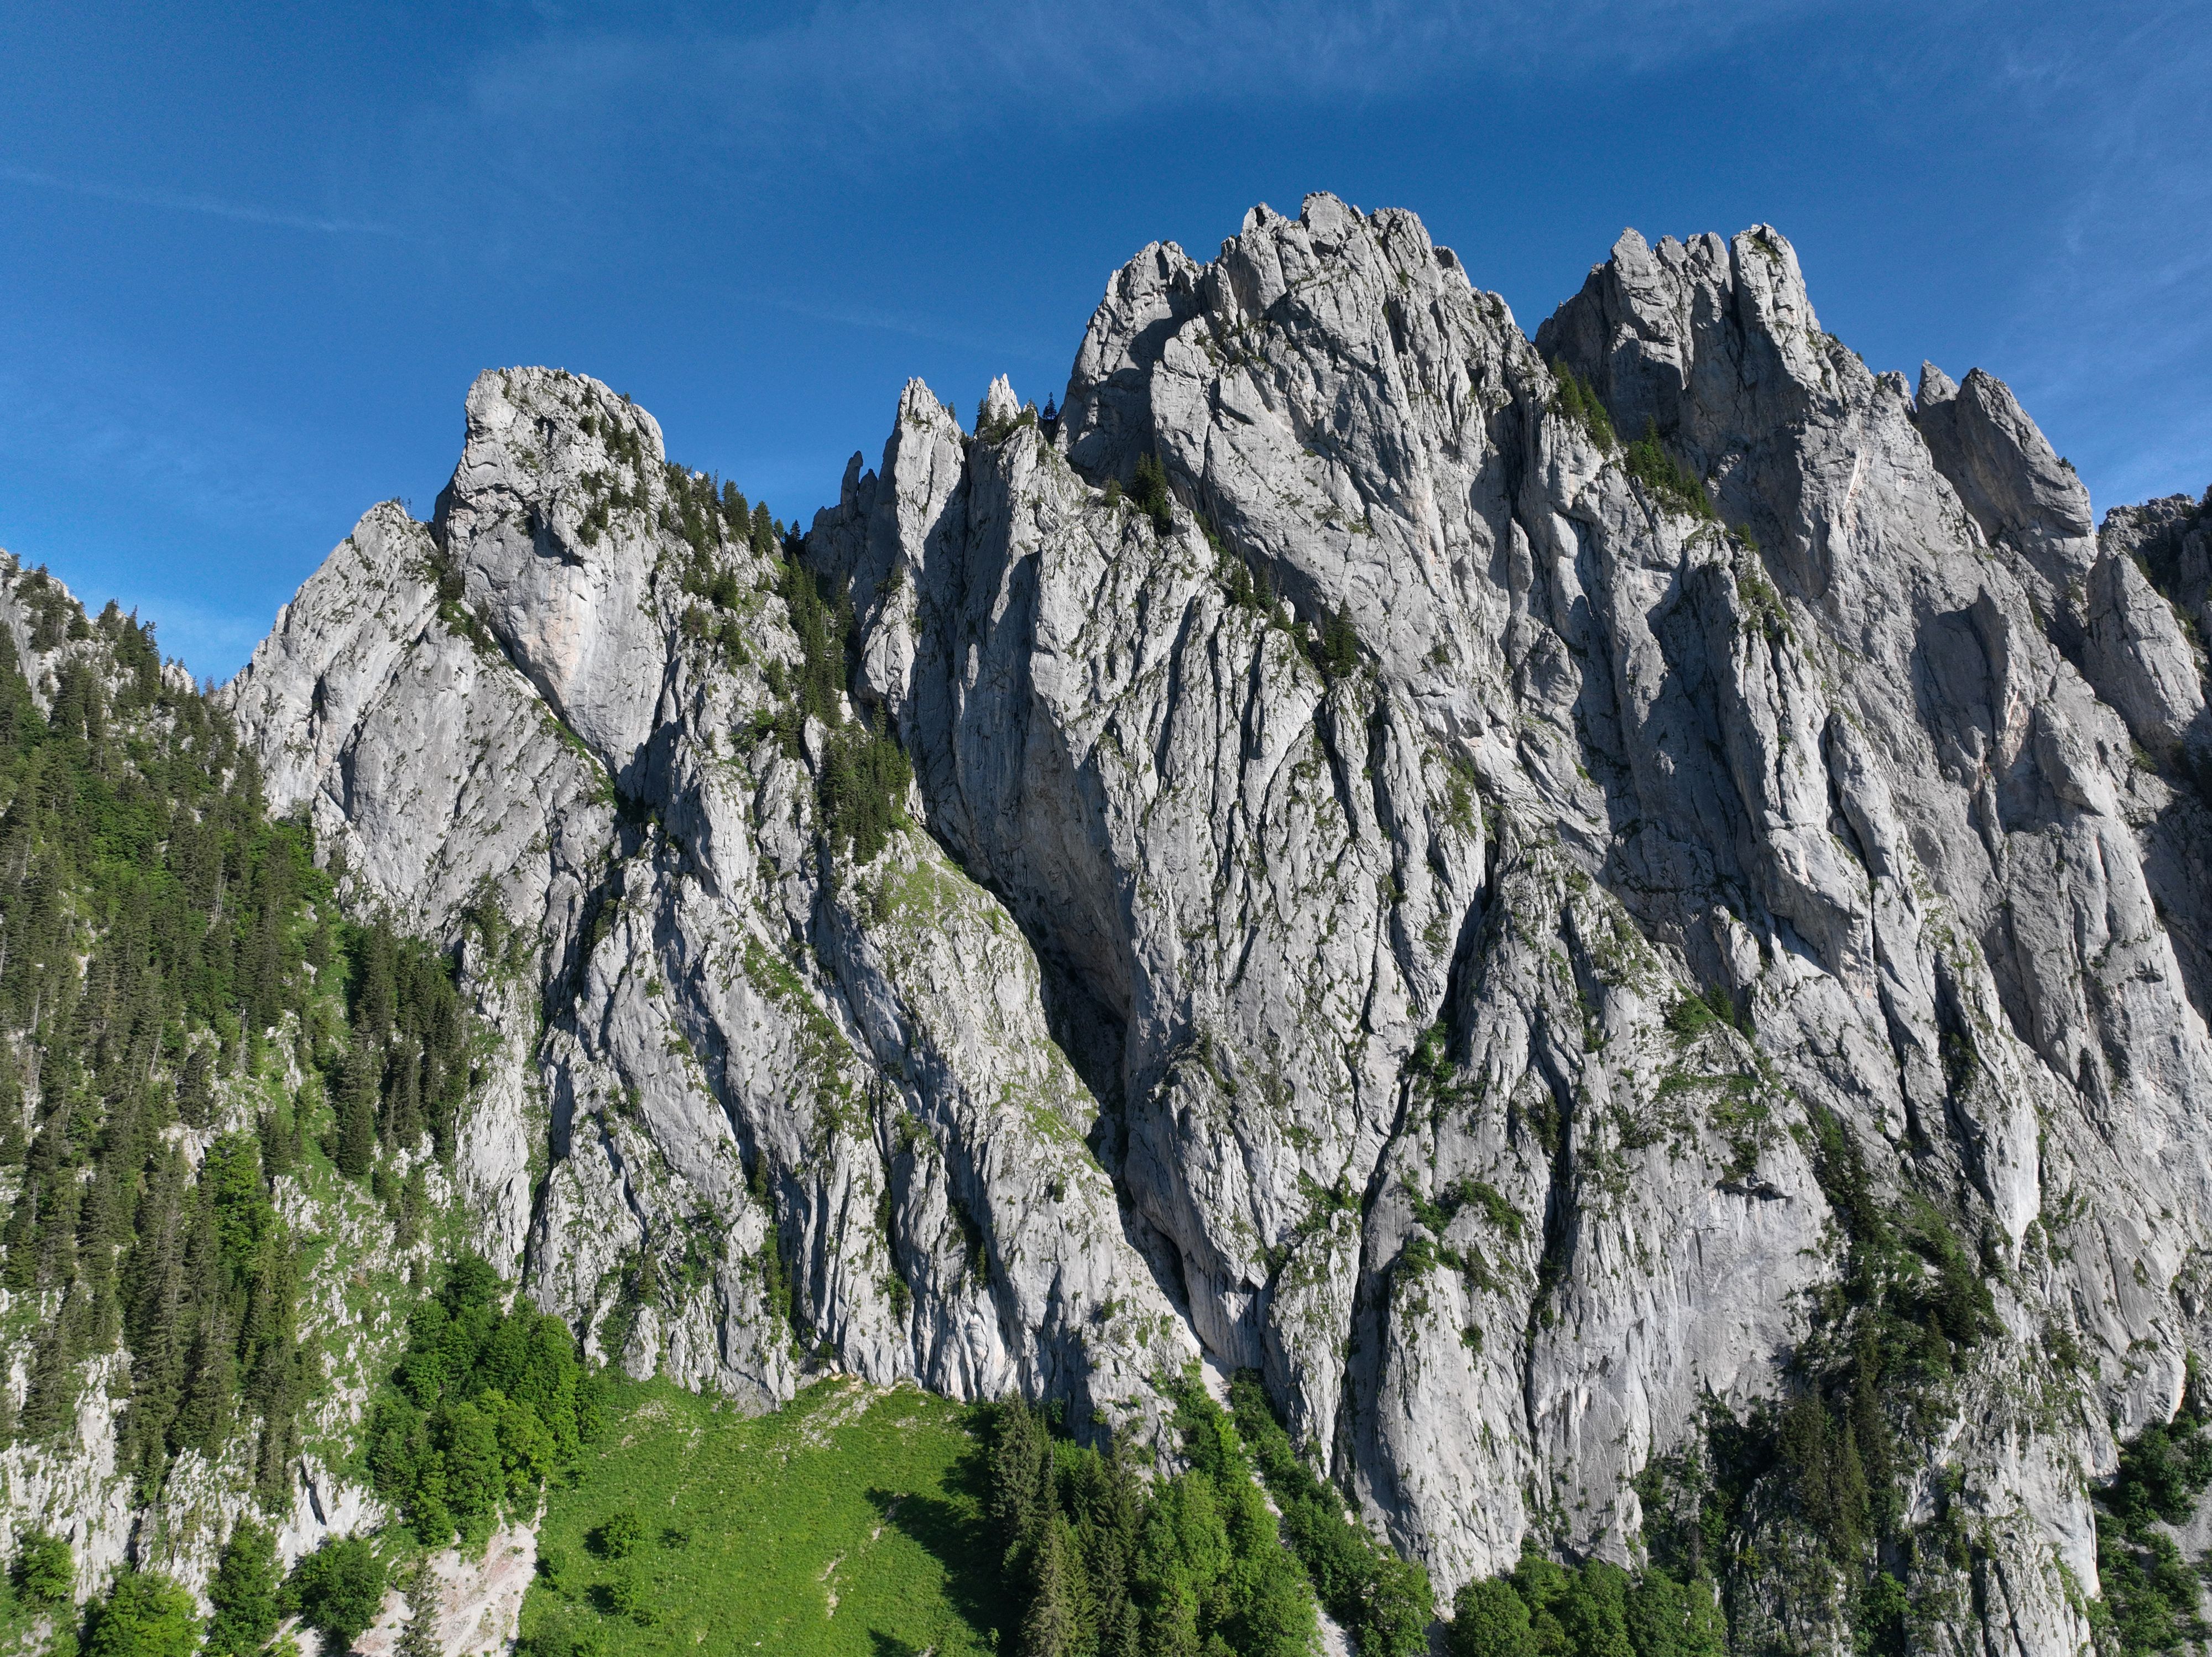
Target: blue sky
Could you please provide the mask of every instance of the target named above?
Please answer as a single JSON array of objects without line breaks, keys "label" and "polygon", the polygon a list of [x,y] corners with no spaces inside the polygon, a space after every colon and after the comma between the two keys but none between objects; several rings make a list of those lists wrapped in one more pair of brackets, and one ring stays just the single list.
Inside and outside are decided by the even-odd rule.
[{"label": "blue sky", "polygon": [[2212,483],[2212,5],[1817,4],[1807,0],[1652,0],[1651,4],[963,3],[748,7],[40,5],[0,3],[0,546],[156,619],[165,646],[204,676],[233,672],[289,593],[370,503],[397,495],[426,515],[458,452],[462,394],[479,367],[539,361],[597,374],[656,412],[676,458],[723,473],[786,518],[827,503],[855,448],[874,463],[909,374],[969,410],[995,372],[1037,400],[1059,389],[1111,270],[1156,237],[1207,254],[1257,200],[1291,212],[1309,190],[1415,209],[1531,331],[1631,223],[1653,236],[1772,222],[1797,244],[1822,320],[1878,367],[1984,367],[2008,380],[2106,506]]}]

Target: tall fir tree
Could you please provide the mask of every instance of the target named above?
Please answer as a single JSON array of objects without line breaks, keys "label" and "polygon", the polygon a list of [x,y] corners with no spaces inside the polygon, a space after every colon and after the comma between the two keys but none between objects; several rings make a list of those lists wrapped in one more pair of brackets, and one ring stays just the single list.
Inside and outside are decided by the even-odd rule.
[{"label": "tall fir tree", "polygon": [[205,1591],[212,1610],[206,1630],[204,1648],[210,1657],[256,1657],[272,1636],[279,1622],[278,1599],[280,1581],[274,1538],[265,1527],[245,1519],[234,1528]]}]

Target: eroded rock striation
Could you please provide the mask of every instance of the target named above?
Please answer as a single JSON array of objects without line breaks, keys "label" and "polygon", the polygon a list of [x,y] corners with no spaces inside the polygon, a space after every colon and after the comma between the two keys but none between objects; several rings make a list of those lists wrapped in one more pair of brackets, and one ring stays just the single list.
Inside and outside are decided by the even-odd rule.
[{"label": "eroded rock striation", "polygon": [[873,471],[855,457],[837,504],[786,541],[665,458],[658,426],[596,381],[537,368],[488,373],[470,391],[465,454],[428,525],[380,506],[303,588],[228,694],[280,811],[305,804],[354,895],[450,942],[506,1044],[460,1174],[532,1294],[609,1357],[767,1407],[824,1366],[978,1398],[1017,1389],[1141,1437],[1161,1419],[1156,1381],[1194,1358],[1259,1371],[1297,1439],[1445,1595],[1538,1548],[1631,1559],[1692,1487],[1717,1420],[1764,1431],[1808,1398],[1875,1489],[1843,1542],[1784,1465],[1739,1500],[1724,1586],[1736,1639],[1846,1650],[1871,1539],[1947,1650],[2077,1652],[2099,1582],[2091,1490],[2134,1433],[2172,1417],[2206,1328],[2212,1181],[2203,794],[2207,515],[2182,498],[2092,519],[2087,494],[1999,380],[1875,373],[1819,325],[1790,244],[1771,228],[1650,246],[1632,231],[1532,340],[1412,215],[1312,197],[1295,220],[1258,208],[1209,264],[1156,244],[1113,277],[1053,422],[994,383],[970,433],[917,381]]}]

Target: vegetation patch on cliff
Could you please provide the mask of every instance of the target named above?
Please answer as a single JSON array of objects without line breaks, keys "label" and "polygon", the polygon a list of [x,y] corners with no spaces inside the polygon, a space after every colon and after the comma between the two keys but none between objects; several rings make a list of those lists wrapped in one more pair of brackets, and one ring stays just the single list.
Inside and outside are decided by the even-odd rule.
[{"label": "vegetation patch on cliff", "polygon": [[1235,1423],[1279,1511],[1283,1537],[1302,1564],[1322,1605],[1350,1632],[1361,1657],[1414,1657],[1426,1651],[1434,1595],[1425,1568],[1377,1544],[1355,1517],[1337,1488],[1313,1472],[1273,1415],[1256,1372],[1239,1373],[1230,1389]]},{"label": "vegetation patch on cliff", "polygon": [[2097,1563],[2103,1598],[2089,1604],[2090,1618],[2103,1643],[2129,1657],[2203,1648],[2212,1633],[2199,1609],[2206,1560],[2192,1567],[2184,1558],[2172,1528],[2187,1525],[2212,1478],[2212,1433],[2206,1429],[2199,1376],[2192,1365],[2182,1407],[2171,1424],[2153,1424],[2121,1451],[2118,1475],[2096,1499]]},{"label": "vegetation patch on cliff", "polygon": [[1714,521],[1717,515],[1701,480],[1668,450],[1657,433],[1655,422],[1647,418],[1644,434],[1627,446],[1624,461],[1629,475],[1641,483],[1662,506],[1701,520]]},{"label": "vegetation patch on cliff", "polygon": [[1117,1445],[1079,1446],[1050,1431],[1045,1418],[1017,1399],[995,1410],[989,1467],[991,1513],[1004,1548],[1009,1587],[1021,1607],[1017,1651],[1028,1657],[1310,1657],[1318,1638],[1313,1595],[1262,1495],[1234,1420],[1207,1395],[1194,1370],[1168,1385],[1188,1466],[1182,1472],[1147,1483]]},{"label": "vegetation patch on cliff", "polygon": [[880,1393],[849,1381],[823,1381],[776,1413],[755,1418],[659,1381],[614,1387],[607,1402],[608,1430],[547,1493],[538,1571],[522,1611],[522,1657],[640,1657],[659,1653],[822,1652],[872,1657],[991,1653],[1014,1632],[1000,1590],[1000,1553],[986,1514],[982,1448],[974,1411],[909,1387]]}]

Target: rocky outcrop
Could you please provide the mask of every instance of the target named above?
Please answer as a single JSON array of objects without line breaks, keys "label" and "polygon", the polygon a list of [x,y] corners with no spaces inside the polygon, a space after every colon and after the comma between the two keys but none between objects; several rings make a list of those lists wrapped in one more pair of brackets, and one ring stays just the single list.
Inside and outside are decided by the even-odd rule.
[{"label": "rocky outcrop", "polygon": [[1977,367],[1958,385],[1932,364],[1923,364],[1913,414],[1938,470],[1950,482],[1990,544],[2010,547],[2051,588],[2061,592],[2086,576],[2097,556],[2089,496],[2069,464],[2058,457],[2003,383]]},{"label": "rocky outcrop", "polygon": [[[611,1357],[764,1406],[822,1366],[978,1397],[1016,1387],[1122,1427],[1158,1420],[1152,1381],[1192,1356],[1260,1370],[1298,1439],[1445,1593],[1539,1546],[1627,1558],[1670,1499],[1655,1470],[1878,1363],[1898,1536],[1972,1538],[1893,1556],[1931,1649],[2076,1651],[2098,1575],[2089,1493],[2125,1436],[2172,1413],[2203,1322],[2212,1151],[2197,793],[2203,526],[2170,502],[2093,528],[2087,495],[1999,380],[1876,375],[1820,326],[1790,244],[1771,228],[1650,246],[1631,231],[1532,342],[1412,216],[1311,197],[1295,220],[1258,208],[1209,264],[1155,245],[1112,279],[1051,428],[997,382],[970,433],[913,383],[875,470],[854,457],[837,505],[782,546],[663,454],[659,428],[598,383],[533,369],[488,373],[470,393],[467,450],[428,527],[380,507],[302,591],[232,692],[280,804],[307,802],[356,893],[455,943],[507,1053],[467,1176],[531,1289]],[[1846,1647],[1852,1593],[1781,1472],[1748,1499],[1728,1597],[1740,1636]],[[843,598],[852,619],[843,695],[811,693]],[[869,786],[904,814],[881,843],[850,814]],[[1916,1355],[1855,1358],[1902,1326]]]},{"label": "rocky outcrop", "polygon": [[[775,544],[727,522],[702,480],[667,464],[652,420],[594,382],[534,369],[485,374],[470,393],[467,448],[429,527],[377,510],[304,588],[231,692],[270,757],[272,800],[307,802],[362,901],[388,904],[459,945],[483,1010],[512,1037],[513,1065],[489,1085],[542,1114],[484,1136],[489,1148],[544,1156],[526,1242],[530,1292],[583,1327],[595,1352],[768,1408],[824,1363],[974,1398],[1018,1388],[1066,1397],[1116,1423],[1157,1412],[1148,1380],[1195,1350],[1123,1235],[1113,1187],[1085,1144],[1097,1108],[1047,1035],[1030,950],[997,902],[915,831],[859,865],[832,842],[819,779],[841,731],[791,711],[780,689],[806,671]],[[518,1261],[523,1236],[495,1234]]]}]

